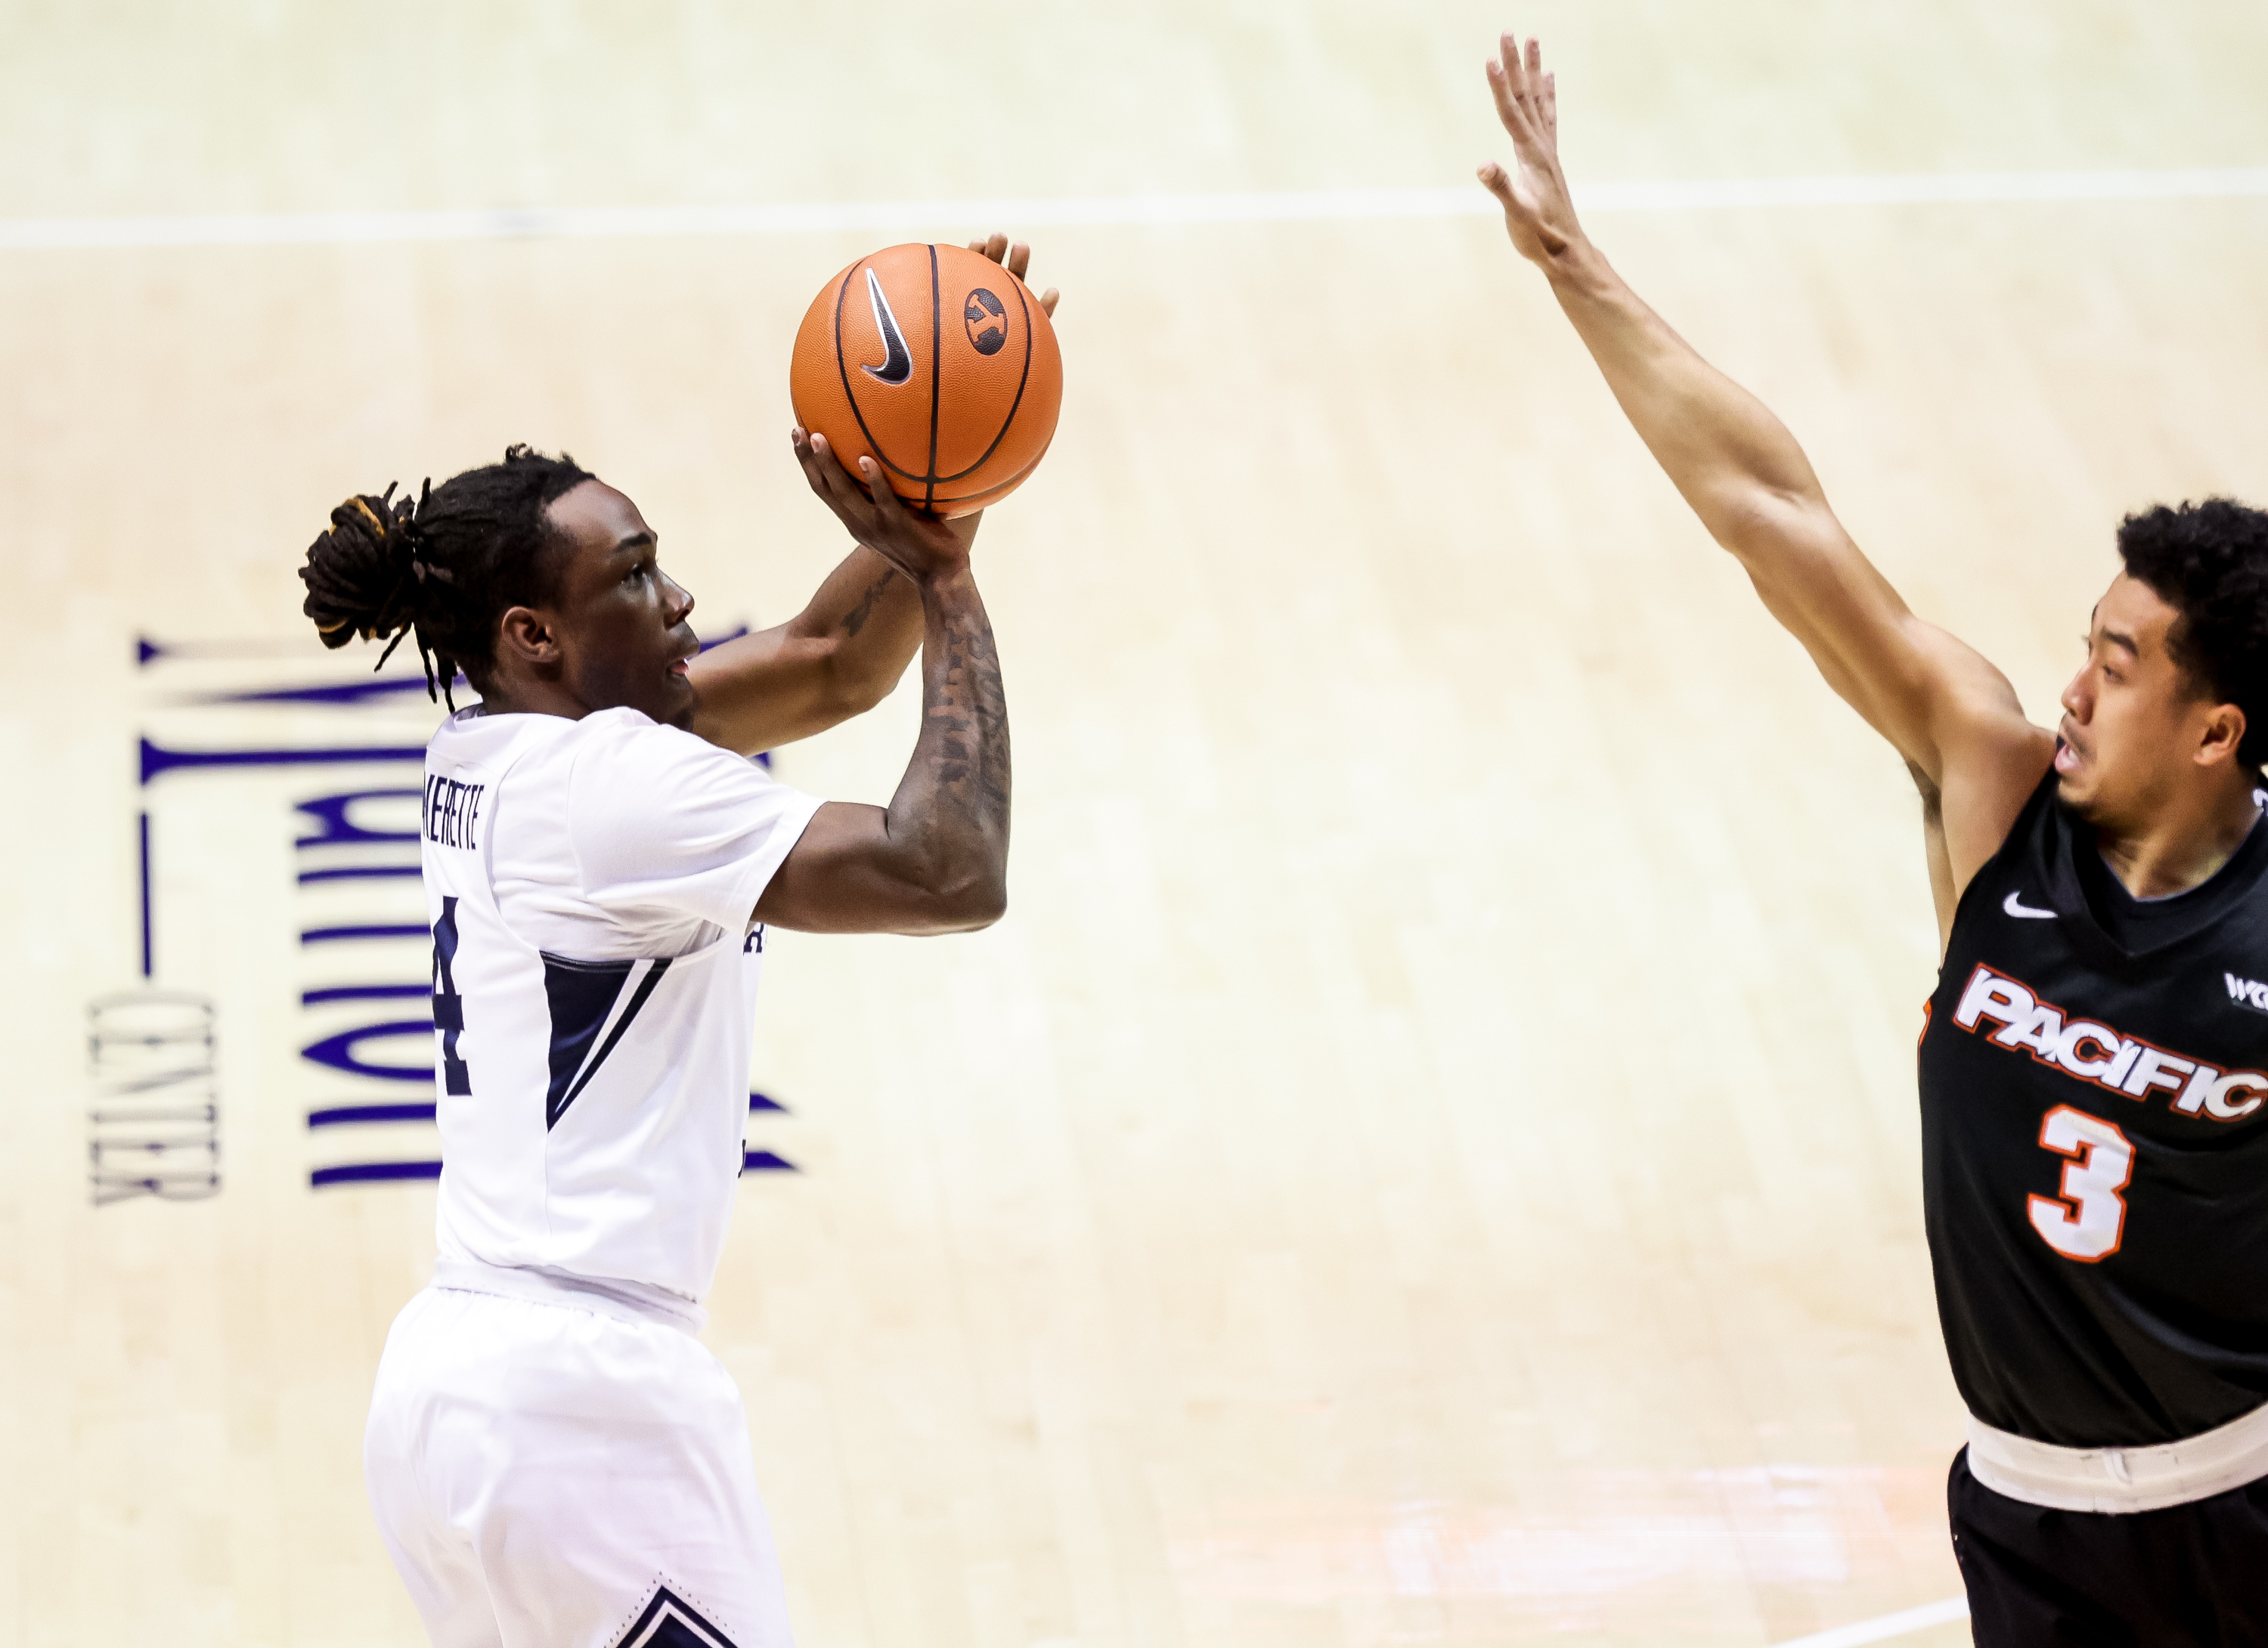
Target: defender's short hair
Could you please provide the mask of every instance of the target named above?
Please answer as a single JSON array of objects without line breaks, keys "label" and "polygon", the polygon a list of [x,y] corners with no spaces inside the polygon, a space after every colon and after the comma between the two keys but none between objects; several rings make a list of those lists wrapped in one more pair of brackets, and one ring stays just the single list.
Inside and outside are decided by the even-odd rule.
[{"label": "defender's short hair", "polygon": [[2243,712],[2247,723],[2239,758],[2255,769],[2268,762],[2268,513],[2223,497],[2173,507],[2161,505],[2128,516],[2118,529],[2117,545],[2126,573],[2149,587],[2179,613],[2168,638],[2172,657],[2197,692],[2216,703],[2233,703]]}]

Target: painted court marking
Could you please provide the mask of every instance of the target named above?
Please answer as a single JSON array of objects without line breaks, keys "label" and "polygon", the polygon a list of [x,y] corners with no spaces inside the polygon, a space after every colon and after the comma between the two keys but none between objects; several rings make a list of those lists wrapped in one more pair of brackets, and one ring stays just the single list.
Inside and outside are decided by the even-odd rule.
[{"label": "painted court marking", "polygon": [[1937,1625],[1950,1623],[1968,1618],[1969,1610],[1965,1597],[1956,1597],[1780,1643],[1775,1648],[1859,1648],[1859,1645],[1890,1640]]},{"label": "painted court marking", "polygon": [[[434,242],[540,238],[597,239],[747,236],[904,229],[932,222],[1014,224],[1018,227],[1128,227],[1487,217],[1498,208],[1476,181],[1456,187],[773,204],[711,207],[536,208],[0,219],[0,250],[23,251]],[[1874,175],[1594,182],[1576,186],[1577,204],[1589,213],[1837,206],[1947,205],[2268,198],[2268,166],[2258,167]]]}]

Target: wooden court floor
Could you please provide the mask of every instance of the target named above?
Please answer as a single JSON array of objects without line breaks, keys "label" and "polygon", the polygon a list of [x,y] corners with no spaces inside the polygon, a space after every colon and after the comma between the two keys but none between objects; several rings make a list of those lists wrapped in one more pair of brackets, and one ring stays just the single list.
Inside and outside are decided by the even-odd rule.
[{"label": "wooden court floor", "polygon": [[[977,563],[1005,657],[1019,774],[1012,914],[987,934],[933,942],[779,937],[759,1012],[748,1174],[706,1337],[742,1385],[801,1640],[814,1648],[1360,1648],[1380,1644],[1775,1644],[1955,1595],[1940,1483],[1960,1435],[1921,1244],[1911,1049],[1936,958],[1912,797],[1898,764],[1829,695],[1657,475],[1535,281],[1481,217],[1140,225],[1106,212],[1034,235],[1038,278],[1062,286],[1066,411],[1045,468],[985,526]],[[368,1175],[433,1153],[397,1031],[423,966],[399,797],[434,714],[306,634],[291,569],[339,497],[490,460],[513,439],[567,450],[637,497],[715,631],[790,613],[842,548],[786,454],[788,342],[819,282],[873,245],[992,228],[916,204],[888,231],[309,245],[0,246],[0,543],[12,581],[0,661],[10,1074],[0,1161],[0,1644],[406,1644],[421,1640],[361,1496],[360,1423],[386,1326],[431,1263],[431,1181]],[[1496,152],[1478,62],[1504,21],[1551,41],[1578,181],[2268,166],[2268,13],[2240,0],[1913,4],[1424,4],[802,8],[768,4],[0,4],[0,224],[81,218],[1455,188]],[[1977,642],[2049,715],[2126,509],[2217,491],[2268,497],[2268,198],[1602,211],[1593,231],[1646,295],[1798,430],[1852,529],[1919,608]],[[886,798],[912,740],[905,693],[862,722],[777,755],[779,775],[823,795]],[[181,1170],[182,1200],[100,1192],[138,1148]]]}]

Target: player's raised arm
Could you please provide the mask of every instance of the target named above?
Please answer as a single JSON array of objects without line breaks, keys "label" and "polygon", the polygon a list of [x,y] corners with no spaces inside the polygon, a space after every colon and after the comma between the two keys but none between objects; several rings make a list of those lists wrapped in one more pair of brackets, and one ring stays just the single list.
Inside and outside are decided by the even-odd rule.
[{"label": "player's raised arm", "polygon": [[871,486],[857,485],[822,446],[818,477],[826,501],[861,543],[893,564],[919,595],[923,622],[924,719],[912,759],[888,807],[832,803],[821,806],[757,902],[755,916],[765,923],[803,931],[935,933],[977,929],[997,920],[1005,909],[1011,785],[1009,732],[998,652],[969,564],[968,543],[946,524],[908,510],[892,493],[872,459],[860,460]]},{"label": "player's raised arm", "polygon": [[1499,116],[1514,148],[1512,167],[1488,162],[1478,175],[1501,204],[1513,246],[1542,270],[1637,431],[1715,540],[1742,563],[1768,608],[1803,644],[1834,689],[1943,793],[1951,865],[1959,886],[1997,849],[2052,754],[2052,736],[2026,721],[2013,689],[1989,661],[1913,614],[1842,528],[1799,444],[1763,403],[1709,364],[1625,284],[1579,225],[1557,151],[1556,86],[1535,43],[1506,36],[1486,71]]},{"label": "player's raised arm", "polygon": [[[874,707],[893,689],[920,645],[924,621],[918,592],[886,559],[860,545],[830,572],[802,612],[787,622],[716,645],[691,662],[688,673],[701,699],[691,729],[698,736],[740,754],[752,754],[814,735]],[[808,467],[814,460],[808,435],[799,428],[792,436],[799,460]]]}]

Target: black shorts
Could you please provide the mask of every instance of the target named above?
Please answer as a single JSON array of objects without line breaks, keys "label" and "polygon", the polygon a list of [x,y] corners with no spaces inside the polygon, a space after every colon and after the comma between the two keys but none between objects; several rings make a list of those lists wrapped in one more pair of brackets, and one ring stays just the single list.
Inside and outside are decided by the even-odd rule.
[{"label": "black shorts", "polygon": [[1970,1471],[1965,1449],[1954,1461],[1948,1487],[1953,1541],[1970,1601],[1975,1641],[1982,1648],[2036,1648],[2043,1644],[2080,1644],[2095,1648],[2268,1648],[2268,1478],[2197,1502],[2146,1512],[2110,1514],[2051,1510],[2004,1496],[1979,1484]]}]

